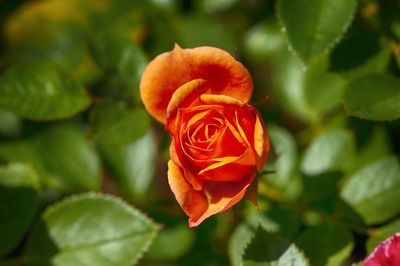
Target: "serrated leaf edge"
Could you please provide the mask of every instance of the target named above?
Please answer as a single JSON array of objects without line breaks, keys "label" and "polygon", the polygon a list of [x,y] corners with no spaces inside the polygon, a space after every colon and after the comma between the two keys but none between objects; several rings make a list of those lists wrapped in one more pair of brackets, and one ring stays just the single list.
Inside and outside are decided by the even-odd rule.
[{"label": "serrated leaf edge", "polygon": [[245,254],[245,253],[249,246],[255,238],[256,237],[256,233],[259,227],[261,227],[265,230],[266,229],[262,227],[263,226],[259,224],[259,225],[255,227],[254,231],[251,238],[249,240],[244,247],[240,255],[241,256],[241,260],[239,264],[239,266],[243,266],[243,257]]},{"label": "serrated leaf edge", "polygon": [[[263,225],[259,224],[255,229],[253,235],[243,249],[242,253],[240,254],[241,256],[241,260],[239,264],[241,266],[243,266],[243,257],[250,244],[251,244],[254,239],[255,239],[257,230],[260,228],[264,230],[268,233],[272,233],[270,231],[266,229]],[[290,245],[288,249],[292,246],[293,246],[296,248],[307,263],[308,266],[310,266],[311,265],[309,259],[304,253],[304,251],[297,246],[294,242],[290,241],[291,244]]]},{"label": "serrated leaf edge", "polygon": [[113,195],[96,192],[87,192],[89,193],[76,194],[61,200],[46,208],[46,209],[41,216],[45,218],[56,210],[61,205],[83,199],[105,199],[118,204],[125,210],[130,213],[136,215],[147,222],[153,227],[149,238],[144,245],[140,252],[134,257],[130,263],[130,265],[135,265],[137,261],[143,257],[144,253],[148,251],[149,247],[156,237],[161,227],[145,214],[135,208],[120,198]]},{"label": "serrated leaf edge", "polygon": [[353,12],[351,16],[343,27],[342,29],[342,33],[334,40],[333,40],[331,44],[326,47],[320,54],[310,58],[307,63],[305,62],[291,44],[289,40],[289,36],[288,36],[286,28],[282,19],[280,10],[281,8],[281,1],[283,0],[278,0],[276,4],[276,6],[275,11],[278,22],[279,27],[284,37],[284,40],[288,46],[288,50],[299,60],[304,71],[306,71],[309,64],[313,61],[317,60],[323,56],[323,55],[327,54],[343,39],[344,35],[345,34],[352,23],[355,17],[358,5],[358,1],[354,0],[355,3]]}]

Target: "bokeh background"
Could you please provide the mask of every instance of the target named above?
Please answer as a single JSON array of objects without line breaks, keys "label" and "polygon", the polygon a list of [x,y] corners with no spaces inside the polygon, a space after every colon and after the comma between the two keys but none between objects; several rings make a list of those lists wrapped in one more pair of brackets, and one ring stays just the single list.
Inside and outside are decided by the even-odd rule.
[{"label": "bokeh background", "polygon": [[[313,265],[350,265],[363,259],[379,241],[400,230],[400,124],[398,120],[378,122],[350,116],[343,105],[343,94],[350,82],[371,73],[388,73],[399,80],[400,48],[400,2],[396,0],[360,0],[350,26],[334,47],[306,67],[290,48],[277,16],[276,1],[259,0],[40,0],[0,1],[1,36],[0,49],[0,115],[0,160],[2,167],[11,163],[28,163],[38,175],[41,189],[36,193],[34,206],[22,202],[16,219],[27,219],[27,224],[11,246],[0,239],[0,256],[6,265],[32,265],[18,258],[24,257],[35,224],[46,207],[70,195],[90,191],[99,191],[117,196],[143,212],[162,228],[138,265],[239,265],[246,248],[258,227],[286,238],[297,244]],[[170,191],[166,178],[169,138],[160,124],[150,118],[141,104],[138,88],[141,74],[149,60],[161,53],[172,49],[175,42],[184,48],[206,45],[219,47],[229,52],[248,68],[254,80],[255,88],[251,103],[260,110],[267,126],[273,147],[264,174],[259,176],[259,209],[244,201],[225,213],[215,215],[193,230],[188,228],[186,218]],[[66,90],[79,87],[81,92],[53,94],[54,98],[42,108],[41,92],[46,90],[47,81]],[[19,84],[30,88],[23,96],[17,93]],[[5,217],[7,206],[0,207],[0,217]],[[259,242],[257,246],[267,248],[268,244]],[[0,224],[13,223],[4,218]]]}]

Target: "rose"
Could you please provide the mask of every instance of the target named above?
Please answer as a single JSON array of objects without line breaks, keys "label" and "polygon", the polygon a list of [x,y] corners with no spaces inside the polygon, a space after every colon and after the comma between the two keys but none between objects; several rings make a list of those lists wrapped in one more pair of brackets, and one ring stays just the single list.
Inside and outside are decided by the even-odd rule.
[{"label": "rose", "polygon": [[173,95],[167,109],[167,119],[166,128],[170,133],[173,140],[170,147],[171,158],[168,175],[170,185],[179,203],[190,218],[189,222],[190,226],[196,226],[212,214],[228,209],[242,198],[255,177],[255,168],[261,171],[265,161],[269,143],[259,114],[253,107],[227,95],[201,94],[208,89],[205,80],[198,79],[188,82],[177,90]]},{"label": "rose", "polygon": [[400,265],[400,233],[394,235],[386,240],[381,242],[367,258],[364,262],[362,266],[391,266]]},{"label": "rose", "polygon": [[255,108],[246,103],[252,93],[252,82],[246,68],[227,53],[219,49],[211,47],[201,47],[193,49],[184,49],[176,45],[173,51],[158,56],[146,68],[141,81],[141,94],[145,107],[155,118],[164,123],[167,131],[171,134],[172,140],[170,151],[171,159],[168,163],[168,182],[178,202],[189,218],[189,226],[196,226],[210,216],[228,209],[242,199],[248,190],[253,191],[249,197],[255,198],[256,190],[249,189],[255,179],[256,171],[260,171],[265,163],[269,148],[269,143],[262,119]]}]

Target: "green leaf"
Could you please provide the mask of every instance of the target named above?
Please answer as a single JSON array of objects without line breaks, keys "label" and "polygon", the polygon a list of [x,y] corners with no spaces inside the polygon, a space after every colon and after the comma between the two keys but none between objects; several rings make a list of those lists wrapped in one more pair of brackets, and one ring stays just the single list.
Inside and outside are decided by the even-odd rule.
[{"label": "green leaf", "polygon": [[[390,60],[390,46],[388,41],[382,38],[377,32],[373,32],[364,24],[358,20],[356,20],[343,40],[335,48],[330,55],[331,69],[336,72],[340,72],[347,80],[351,80],[367,74],[384,72],[389,64]],[[357,49],[362,46],[364,49]]]},{"label": "green leaf", "polygon": [[[362,218],[345,202],[336,195],[326,197],[322,197],[317,201],[309,202],[308,206],[310,211],[307,214],[310,221],[303,221],[307,224],[312,225],[318,224],[313,219],[312,215],[316,213],[318,214],[317,220],[323,218],[328,218],[334,221],[339,221],[348,228],[357,232],[365,234],[365,225]],[[328,186],[331,184],[325,184],[320,186],[321,191],[323,186]],[[311,216],[309,215],[311,212]]]},{"label": "green leaf", "polygon": [[316,226],[307,228],[299,237],[296,242],[299,247],[303,249],[305,254],[309,257],[311,266],[337,266],[342,265],[343,261],[350,255],[354,245],[351,233],[346,227],[341,224],[322,223]]},{"label": "green leaf", "polygon": [[101,170],[99,159],[95,150],[91,143],[86,139],[81,129],[71,124],[61,124],[50,127],[34,138],[33,142],[39,155],[44,161],[48,172],[52,173],[59,180],[69,187],[74,190],[97,190],[99,187]]},{"label": "green leaf", "polygon": [[295,245],[277,235],[269,233],[260,227],[255,233],[250,243],[247,247],[245,253],[243,257],[243,265],[246,266],[258,265],[285,266],[304,266],[309,265],[307,258],[303,254]]},{"label": "green leaf", "polygon": [[258,63],[263,63],[272,57],[277,56],[277,53],[281,53],[285,44],[284,37],[281,32],[277,22],[274,20],[268,20],[260,23],[249,29],[245,34],[243,38],[245,52],[247,58]]},{"label": "green leaf", "polygon": [[227,51],[232,54],[236,51],[237,45],[234,40],[233,36],[229,28],[217,20],[210,16],[188,16],[183,20],[175,22],[175,29],[177,38],[177,42],[184,48],[189,47],[203,46],[204,45],[213,46],[221,48]]},{"label": "green leaf", "polygon": [[0,167],[0,236],[0,257],[1,257],[12,251],[21,240],[32,222],[38,206],[38,202],[39,182],[38,177],[30,165],[15,163]]},{"label": "green leaf", "polygon": [[[258,64],[262,70],[258,77],[255,71],[255,80],[265,83],[258,85],[260,87],[269,87],[268,91],[264,90],[255,90],[256,98],[260,97],[268,97],[271,90],[274,94],[274,97],[286,112],[304,122],[308,123],[319,124],[324,121],[324,117],[327,113],[340,106],[345,83],[343,78],[339,75],[328,71],[329,63],[328,57],[324,56],[310,64],[308,70],[304,71],[299,63],[299,60],[283,46],[284,38],[279,30],[276,22],[272,20],[257,25],[246,34],[247,38],[244,41],[246,50],[246,54],[248,58]],[[265,79],[265,72],[270,72],[271,80]]]},{"label": "green leaf", "polygon": [[275,161],[270,158],[264,169],[268,170],[272,170],[276,173],[268,174],[263,176],[268,184],[277,187],[283,194],[284,199],[296,199],[299,195],[301,191],[301,184],[297,165],[298,163],[298,159],[296,143],[294,138],[286,129],[272,125],[268,125],[268,132],[272,146],[277,155],[277,159]]},{"label": "green leaf", "polygon": [[123,34],[117,32],[109,30],[102,32],[94,37],[92,43],[92,51],[94,59],[99,66],[103,71],[111,80],[112,84],[119,88],[129,96],[133,96],[136,100],[140,101],[139,88],[139,84],[140,78],[148,62],[147,58],[143,51],[130,39]]},{"label": "green leaf", "polygon": [[10,112],[3,110],[0,109],[0,134],[8,137],[12,137],[17,135],[21,132],[22,126],[21,120],[16,116]]},{"label": "green leaf", "polygon": [[365,119],[379,121],[386,121],[400,118],[400,80],[387,74],[380,73],[382,74],[372,74],[366,75],[351,81],[348,85],[344,95],[344,102],[346,110],[350,115]]},{"label": "green leaf", "polygon": [[0,77],[0,106],[22,117],[37,120],[52,120],[70,117],[84,110],[90,103],[90,99],[82,86],[69,76],[53,66],[41,63],[36,63],[32,64],[17,64],[5,71]]},{"label": "green leaf", "polygon": [[346,171],[351,165],[353,158],[355,146],[353,137],[351,133],[345,130],[334,130],[326,133],[317,138],[306,150],[301,165],[302,172],[308,175],[318,175],[330,171]]},{"label": "green leaf", "polygon": [[398,203],[400,200],[400,195],[398,192],[400,188],[400,165],[398,161],[395,157],[388,157],[374,162],[366,166],[350,177],[348,181],[344,186],[341,192],[341,197],[359,213],[367,224],[374,224],[383,222],[400,212],[400,206]]},{"label": "green leaf", "polygon": [[250,242],[252,238],[255,231],[256,230],[252,226],[247,223],[243,223],[239,225],[235,228],[235,229],[231,235],[230,240],[229,238],[228,250],[230,262],[232,266],[239,266],[241,265],[243,261],[242,257],[244,253],[245,249]]},{"label": "green leaf", "polygon": [[59,124],[50,127],[31,138],[26,140],[0,143],[0,158],[6,161],[31,163],[40,176],[44,185],[58,190],[67,191],[98,190],[100,180],[100,163],[96,152],[92,146],[85,138],[84,134],[78,127],[68,124]]},{"label": "green leaf", "polygon": [[[158,226],[137,210],[115,197],[98,194],[90,193],[71,197],[52,206],[43,213],[42,218],[46,229],[43,233],[47,234],[47,241],[52,241],[51,246],[40,233],[31,239],[27,249],[26,256],[31,258],[51,261],[52,265],[59,266],[87,266],[91,265],[106,266],[129,266],[135,264],[149,247],[158,232]],[[42,247],[56,248],[49,251]]]},{"label": "green leaf", "polygon": [[149,187],[153,179],[155,172],[155,168],[154,166],[156,162],[157,149],[153,133],[150,131],[145,135],[130,145],[122,147],[101,146],[101,151],[106,163],[120,185],[121,189],[131,198],[137,201],[142,202],[149,197],[148,192]]},{"label": "green leaf", "polygon": [[217,1],[211,0],[199,0],[197,4],[199,5],[200,9],[206,12],[218,12],[225,11],[232,7],[232,6],[238,2],[238,0],[221,0]]},{"label": "green leaf", "polygon": [[388,134],[383,126],[379,125],[372,129],[371,134],[365,144],[361,146],[357,154],[356,159],[355,170],[358,170],[368,164],[379,159],[389,156],[392,152],[392,149]]},{"label": "green leaf", "polygon": [[375,229],[371,229],[370,236],[372,236],[368,239],[367,244],[367,253],[371,253],[380,242],[399,232],[400,232],[400,219],[398,219],[388,224],[381,227]]},{"label": "green leaf", "polygon": [[320,202],[325,199],[333,197],[337,194],[338,187],[338,183],[342,176],[339,172],[334,171],[332,172],[327,172],[322,174],[307,176],[303,176],[303,195],[306,200],[310,202]]},{"label": "green leaf", "polygon": [[[176,261],[186,253],[189,252],[188,251],[194,243],[195,239],[195,235],[193,231],[185,224],[181,224],[161,230],[159,234],[145,256],[145,260],[166,262],[167,261]],[[172,249],[171,243],[175,243]]]},{"label": "green leaf", "polygon": [[278,3],[278,15],[289,42],[294,51],[306,65],[314,58],[330,50],[340,39],[349,26],[356,9],[356,0],[340,0],[336,1],[324,0],[280,0]]},{"label": "green leaf", "polygon": [[25,141],[20,141],[0,142],[0,157],[1,161],[12,162],[22,162],[31,164],[38,173],[41,178],[45,179],[49,174],[47,173],[45,164],[41,157],[37,153],[32,141],[24,140]]},{"label": "green leaf", "polygon": [[95,140],[103,144],[118,146],[126,145],[133,142],[144,135],[148,130],[150,126],[150,118],[144,110],[140,109],[131,109],[127,107],[122,102],[104,101],[94,108],[91,114],[91,134]]},{"label": "green leaf", "polygon": [[271,174],[271,176],[274,176],[273,179],[282,186],[287,185],[288,181],[292,176],[296,170],[297,162],[297,150],[296,143],[294,137],[290,133],[290,132],[278,126],[270,125],[268,128],[269,138],[270,136],[271,143],[278,157],[276,161],[272,166],[268,167],[275,170],[276,174]]},{"label": "green leaf", "polygon": [[252,212],[245,222],[241,223],[236,227],[229,240],[228,250],[231,263],[234,266],[242,265],[242,256],[247,246],[254,235],[258,227],[260,227],[269,232],[279,234],[291,240],[298,232],[301,226],[301,219],[293,209],[277,205],[272,205],[270,209],[262,213],[255,211],[252,207]]},{"label": "green leaf", "polygon": [[[333,50],[330,54],[330,68],[332,71],[339,72],[344,75],[348,79],[352,79],[356,77],[370,73],[378,72],[382,72],[387,68],[390,58],[390,51],[388,41],[382,38],[377,31],[373,31],[366,24],[363,18],[356,17],[349,30],[346,34],[343,39]],[[361,47],[364,49],[359,49]]]},{"label": "green leaf", "polygon": [[345,81],[342,77],[337,74],[332,73],[327,71],[328,63],[328,59],[324,57],[324,60],[320,60],[311,65],[308,70],[306,76],[304,83],[304,91],[305,101],[311,110],[321,117],[321,115],[326,113],[339,106],[342,102],[342,97],[345,86]]}]

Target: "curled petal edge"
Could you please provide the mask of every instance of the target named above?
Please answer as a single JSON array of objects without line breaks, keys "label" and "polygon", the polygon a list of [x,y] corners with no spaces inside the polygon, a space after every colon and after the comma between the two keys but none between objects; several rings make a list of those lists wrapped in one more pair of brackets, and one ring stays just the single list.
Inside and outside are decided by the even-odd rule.
[{"label": "curled petal edge", "polygon": [[230,208],[241,200],[245,196],[246,192],[254,180],[255,174],[248,177],[239,182],[225,183],[211,182],[207,182],[202,191],[197,191],[192,188],[183,175],[182,170],[171,159],[168,163],[168,181],[172,191],[177,201],[184,211],[189,217],[189,227],[195,227],[214,214],[222,212]]}]

